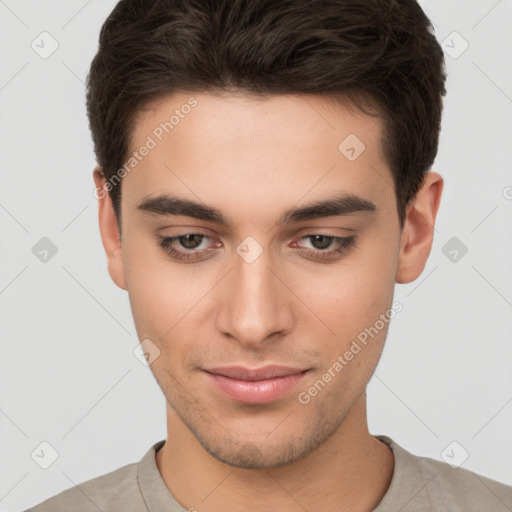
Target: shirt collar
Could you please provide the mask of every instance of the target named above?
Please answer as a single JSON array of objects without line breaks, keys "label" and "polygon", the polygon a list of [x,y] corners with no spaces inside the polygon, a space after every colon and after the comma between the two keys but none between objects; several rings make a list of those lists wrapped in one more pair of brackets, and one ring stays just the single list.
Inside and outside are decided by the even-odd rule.
[{"label": "shirt collar", "polygon": [[165,440],[161,440],[154,444],[143,457],[138,464],[137,473],[137,479],[139,484],[140,490],[149,512],[188,512],[174,498],[163,480],[158,468],[156,461],[156,454],[160,448],[164,445]]},{"label": "shirt collar", "polygon": [[[424,475],[420,470],[413,455],[408,452],[387,436],[381,435],[373,436],[388,446],[393,451],[394,459],[394,468],[391,483],[385,495],[373,512],[386,512],[399,510],[405,512],[410,510],[416,512],[435,512],[428,491],[428,484],[437,476],[436,472]],[[166,441],[162,440],[154,444],[143,457],[138,464],[137,475],[140,490],[149,512],[188,512],[174,498],[161,476],[156,463],[156,454]]]},{"label": "shirt collar", "polygon": [[378,505],[373,512],[381,512],[398,511],[405,512],[409,511],[420,512],[435,512],[428,490],[428,486],[430,482],[438,473],[424,476],[417,464],[415,457],[386,435],[375,435],[374,437],[388,446],[392,450],[394,457],[394,468],[391,483],[386,493]]}]

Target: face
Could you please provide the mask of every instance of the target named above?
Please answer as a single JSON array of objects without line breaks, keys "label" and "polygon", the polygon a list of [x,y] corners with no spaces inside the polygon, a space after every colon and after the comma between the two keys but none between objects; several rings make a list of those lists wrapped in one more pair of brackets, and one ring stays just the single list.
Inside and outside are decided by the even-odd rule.
[{"label": "face", "polygon": [[[378,362],[385,339],[397,272],[401,238],[392,175],[381,148],[381,125],[375,118],[347,109],[318,96],[285,96],[257,99],[241,95],[216,96],[205,94],[178,94],[148,106],[137,120],[131,146],[141,157],[122,181],[122,278],[116,277],[118,284],[128,290],[138,336],[156,356],[150,367],[168,402],[168,421],[177,428],[187,428],[208,452],[221,461],[240,467],[275,467],[303,458],[337,431],[362,395]],[[164,124],[177,111],[171,127]]]}]

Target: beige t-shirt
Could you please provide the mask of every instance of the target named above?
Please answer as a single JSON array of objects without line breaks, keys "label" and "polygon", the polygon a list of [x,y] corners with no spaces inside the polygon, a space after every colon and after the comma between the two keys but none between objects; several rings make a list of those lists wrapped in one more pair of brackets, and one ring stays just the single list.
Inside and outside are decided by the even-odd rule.
[{"label": "beige t-shirt", "polygon": [[[512,512],[512,487],[505,485],[462,468],[453,469],[450,465],[430,458],[413,455],[385,435],[374,436],[389,446],[393,452],[395,460],[394,470],[390,486],[374,512]],[[166,486],[158,470],[155,458],[156,453],[166,441],[162,440],[154,444],[138,463],[132,463],[68,489],[25,511],[42,512],[109,512],[113,511],[132,512],[188,512],[174,498]]]}]

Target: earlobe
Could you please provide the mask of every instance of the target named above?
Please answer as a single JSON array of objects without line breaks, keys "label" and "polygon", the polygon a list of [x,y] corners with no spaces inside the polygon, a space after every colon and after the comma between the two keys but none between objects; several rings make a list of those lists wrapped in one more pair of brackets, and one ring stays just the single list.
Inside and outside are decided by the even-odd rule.
[{"label": "earlobe", "polygon": [[105,187],[106,179],[100,167],[96,167],[93,172],[93,177],[97,190],[97,194],[99,206],[98,210],[100,231],[103,245],[107,257],[108,265],[108,271],[114,283],[122,289],[127,290],[127,285],[124,266],[121,241],[117,221],[110,196]]},{"label": "earlobe", "polygon": [[425,178],[422,186],[407,208],[405,221],[400,244],[399,259],[395,282],[402,284],[412,282],[422,273],[431,250],[433,239],[434,227],[443,188],[443,178],[437,173],[429,171]]}]

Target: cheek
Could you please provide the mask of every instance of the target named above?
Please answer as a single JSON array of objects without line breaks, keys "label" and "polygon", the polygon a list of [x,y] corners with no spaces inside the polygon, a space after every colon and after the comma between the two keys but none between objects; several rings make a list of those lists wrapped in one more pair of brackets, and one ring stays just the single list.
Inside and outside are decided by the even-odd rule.
[{"label": "cheek", "polygon": [[374,324],[381,314],[388,310],[392,302],[397,258],[393,245],[379,240],[374,247],[364,247],[349,257],[337,264],[302,272],[296,277],[294,286],[302,300],[335,335],[339,339],[346,340],[357,335],[363,329]]},{"label": "cheek", "polygon": [[154,337],[163,341],[179,331],[182,327],[190,324],[201,311],[201,299],[206,297],[218,278],[206,266],[181,264],[171,261],[162,249],[140,244],[130,248],[125,257],[125,265],[130,303],[135,323],[139,336]]},{"label": "cheek", "polygon": [[184,286],[183,280],[178,271],[171,272],[171,264],[148,242],[132,244],[125,249],[125,272],[127,277],[128,291],[133,317],[138,330],[146,337],[158,335],[162,336],[170,329],[183,314],[182,310],[186,301],[185,294],[191,290]]}]

